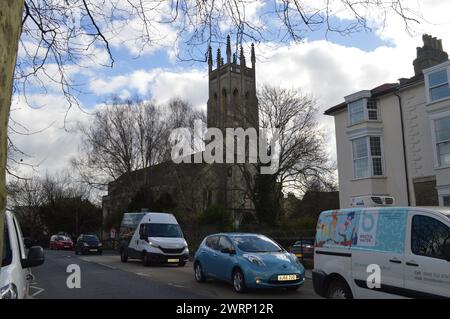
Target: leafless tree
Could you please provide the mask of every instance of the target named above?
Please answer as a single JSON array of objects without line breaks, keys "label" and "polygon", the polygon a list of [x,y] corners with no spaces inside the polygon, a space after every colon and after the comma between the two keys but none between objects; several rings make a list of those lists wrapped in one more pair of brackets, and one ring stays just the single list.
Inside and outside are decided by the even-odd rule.
[{"label": "leafless tree", "polygon": [[160,163],[165,160],[169,160],[171,150],[169,140],[171,130],[180,127],[192,127],[194,119],[204,119],[204,114],[193,110],[190,104],[180,99],[175,99],[169,102],[167,106],[158,106],[151,102],[146,102],[131,100],[123,102],[115,98],[112,104],[106,106],[94,114],[92,123],[79,126],[82,133],[82,142],[78,158],[72,160],[72,164],[78,169],[83,181],[94,187],[102,188],[109,182],[116,179],[124,174]]},{"label": "leafless tree", "polygon": [[[261,135],[264,129],[268,134],[267,144],[269,145],[274,132],[278,131],[278,156],[271,159],[277,161],[273,174],[263,175],[259,174],[261,167],[266,164],[259,163],[251,165],[248,163],[239,165],[249,197],[257,209],[262,209],[260,201],[262,196],[265,201],[270,197],[275,204],[280,202],[283,192],[289,192],[302,193],[310,186],[312,181],[328,186],[333,185],[330,178],[334,169],[330,162],[325,147],[325,142],[321,131],[315,118],[317,109],[313,98],[298,91],[275,87],[265,86],[258,92],[259,112],[259,125]],[[272,194],[263,194],[266,190]],[[270,153],[275,151],[269,148]],[[261,183],[268,185],[262,187]]]}]

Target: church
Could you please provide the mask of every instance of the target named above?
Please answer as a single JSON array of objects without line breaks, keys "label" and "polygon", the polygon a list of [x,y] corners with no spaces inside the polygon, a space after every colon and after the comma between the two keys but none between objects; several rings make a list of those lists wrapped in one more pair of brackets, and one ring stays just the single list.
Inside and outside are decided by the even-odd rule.
[{"label": "church", "polygon": [[[221,163],[208,164],[204,162],[198,163],[175,163],[169,160],[156,165],[125,174],[108,184],[108,194],[102,198],[103,221],[111,214],[118,214],[127,210],[129,204],[139,191],[147,192],[156,198],[168,194],[178,210],[187,214],[192,213],[200,213],[212,205],[219,205],[225,208],[230,215],[235,226],[239,225],[243,218],[249,214],[254,215],[254,206],[249,198],[243,171],[237,164]],[[247,66],[246,60],[242,46],[239,53],[239,64],[235,53],[231,54],[230,38],[227,37],[225,61],[219,48],[214,62],[211,46],[208,52],[208,68],[209,78],[208,89],[209,95],[207,105],[207,128],[219,128],[225,137],[225,128],[255,128],[258,132],[258,103],[256,93],[255,68],[256,61],[254,47],[252,43],[250,60],[251,67]],[[254,180],[254,176],[250,176],[250,180]],[[252,170],[246,170],[247,174]]]}]

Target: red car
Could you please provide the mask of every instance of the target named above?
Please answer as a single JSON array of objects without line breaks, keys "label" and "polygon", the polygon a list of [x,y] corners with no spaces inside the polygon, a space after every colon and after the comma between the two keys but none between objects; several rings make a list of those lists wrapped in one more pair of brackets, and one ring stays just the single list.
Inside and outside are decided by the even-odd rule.
[{"label": "red car", "polygon": [[74,246],[72,241],[69,237],[61,235],[52,235],[50,241],[50,246],[49,244],[50,249],[63,250],[72,250]]}]

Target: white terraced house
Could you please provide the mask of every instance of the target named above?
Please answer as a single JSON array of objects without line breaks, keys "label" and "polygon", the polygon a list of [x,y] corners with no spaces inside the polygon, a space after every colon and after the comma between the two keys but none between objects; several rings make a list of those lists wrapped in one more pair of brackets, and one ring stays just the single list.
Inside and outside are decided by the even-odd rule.
[{"label": "white terraced house", "polygon": [[345,97],[345,102],[328,109],[324,114],[334,116],[336,137],[340,200],[341,208],[350,207],[353,199],[362,196],[393,196],[397,206],[450,206],[450,90],[449,86],[450,64],[447,53],[442,49],[442,41],[425,34],[423,38],[424,46],[417,48],[417,57],[414,62],[415,75],[409,79],[401,78],[398,83],[387,83],[373,89],[360,91]]}]

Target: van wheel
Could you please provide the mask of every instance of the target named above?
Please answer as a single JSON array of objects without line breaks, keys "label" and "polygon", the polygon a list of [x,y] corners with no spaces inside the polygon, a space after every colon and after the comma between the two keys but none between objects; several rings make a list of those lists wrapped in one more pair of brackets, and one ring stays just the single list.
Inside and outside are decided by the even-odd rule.
[{"label": "van wheel", "polygon": [[128,257],[126,253],[125,249],[121,249],[120,254],[121,262],[125,262],[124,263],[128,261]]},{"label": "van wheel", "polygon": [[327,291],[327,298],[330,299],[353,299],[353,297],[351,291],[346,282],[341,279],[334,279],[329,285]]},{"label": "van wheel", "polygon": [[150,260],[149,256],[147,252],[143,252],[142,261],[143,265],[146,267],[150,266],[151,263]]},{"label": "van wheel", "polygon": [[205,276],[204,276],[202,268],[200,262],[196,262],[194,266],[194,272],[195,278],[197,282],[205,282],[206,280]]},{"label": "van wheel", "polygon": [[232,278],[232,282],[234,290],[238,293],[242,293],[245,292],[246,288],[245,282],[244,275],[240,269],[236,269],[233,273]]}]

